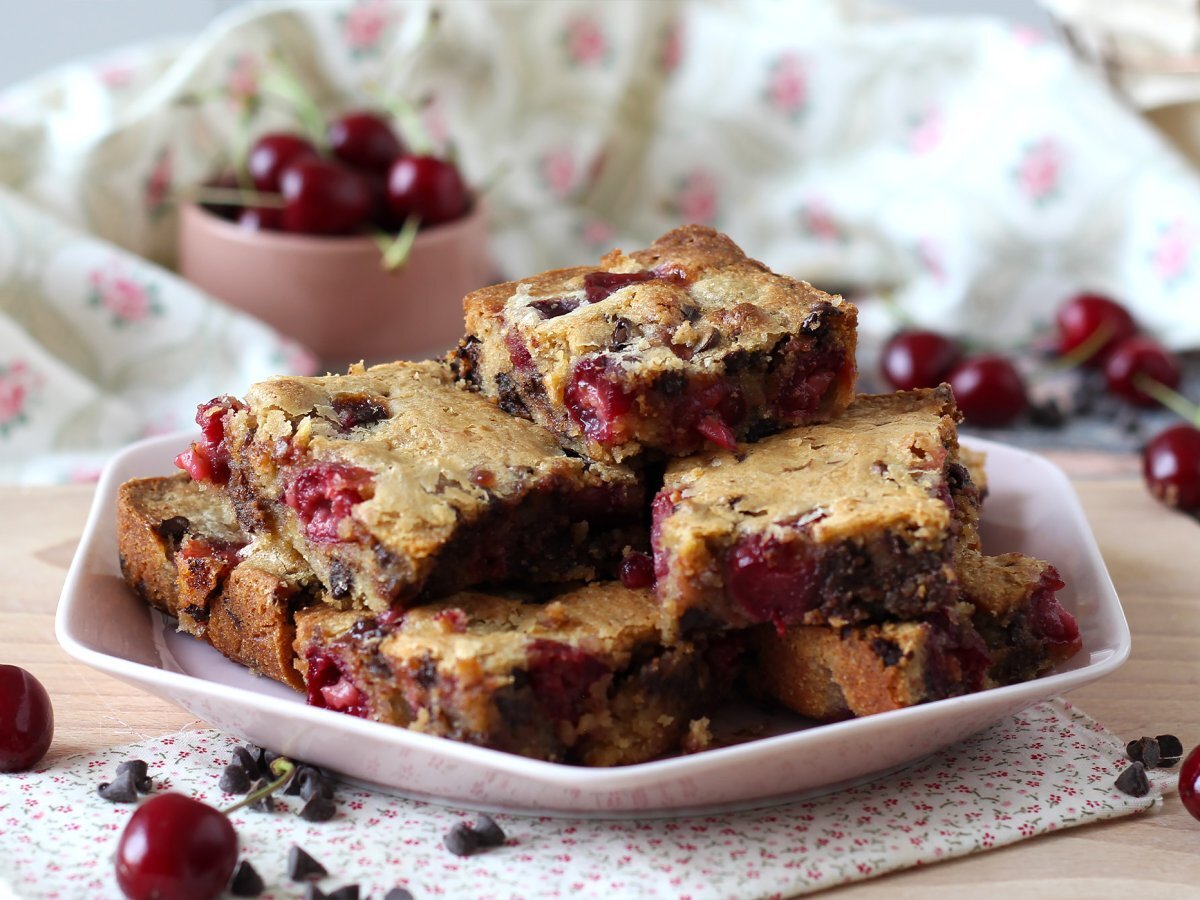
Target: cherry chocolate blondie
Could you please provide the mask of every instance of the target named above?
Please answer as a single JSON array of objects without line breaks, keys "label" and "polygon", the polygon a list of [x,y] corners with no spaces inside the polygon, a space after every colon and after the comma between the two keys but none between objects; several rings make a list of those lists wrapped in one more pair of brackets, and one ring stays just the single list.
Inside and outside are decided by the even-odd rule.
[{"label": "cherry chocolate blondie", "polygon": [[644,489],[639,476],[627,467],[593,462],[567,454],[543,428],[508,415],[483,398],[460,387],[445,364],[400,362],[323,377],[278,377],[252,386],[244,402],[225,397],[201,406],[197,419],[205,436],[176,462],[200,480],[225,486],[246,532],[276,534],[298,551],[339,606],[377,610],[439,596],[479,583],[518,579],[533,582],[591,580],[617,564],[623,547],[644,545]]},{"label": "cherry chocolate blondie", "polygon": [[464,592],[425,606],[368,616],[317,606],[297,613],[297,654],[305,660],[309,703],[462,741],[542,759],[604,766],[637,763],[678,750],[693,718],[706,710],[719,687],[732,679],[720,666],[731,666],[734,655],[687,642],[664,646],[659,635],[657,606],[649,590],[632,590],[610,581],[569,590],[539,604],[519,595]]},{"label": "cherry chocolate blondie", "polygon": [[[859,397],[840,418],[826,424],[795,428],[733,451],[713,451],[674,461],[667,468],[664,485],[653,503],[652,544],[666,636],[770,622],[779,627],[804,624],[840,625],[926,616],[954,605],[959,598],[952,567],[957,537],[967,516],[976,515],[977,496],[957,453],[957,410],[948,386],[932,389]],[[971,508],[958,511],[956,496]]]},{"label": "cherry chocolate blondie", "polygon": [[676,456],[696,451],[710,444],[732,450],[737,440],[757,437],[785,427],[832,419],[851,401],[855,382],[856,310],[850,303],[778,273],[747,257],[731,240],[709,228],[688,225],[663,235],[648,248],[628,255],[613,250],[596,266],[558,270],[476,291],[465,299],[467,333],[453,360],[462,378],[510,413],[527,417],[551,430],[565,447],[595,459],[614,461],[633,459],[645,450]]}]

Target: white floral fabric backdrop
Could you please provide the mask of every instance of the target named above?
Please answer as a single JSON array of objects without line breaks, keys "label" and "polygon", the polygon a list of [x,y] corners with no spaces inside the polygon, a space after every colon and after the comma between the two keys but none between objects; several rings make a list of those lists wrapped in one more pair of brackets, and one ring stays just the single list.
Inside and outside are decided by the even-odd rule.
[{"label": "white floral fabric backdrop", "polygon": [[[887,292],[907,318],[986,343],[1015,345],[1042,331],[1059,302],[1081,289],[1107,292],[1128,303],[1144,326],[1178,350],[1200,346],[1200,179],[1176,153],[1058,43],[1041,34],[984,19],[856,19],[836,3],[808,2],[457,3],[345,0],[337,2],[256,6],[224,16],[191,42],[154,45],[66,68],[0,95],[0,306],[0,480],[46,481],[90,476],[106,455],[136,436],[189,425],[196,403],[278,371],[311,371],[315,363],[302,349],[174,279],[175,196],[208,176],[256,133],[294,125],[293,113],[262,93],[261,75],[280,58],[327,112],[404,100],[418,104],[425,127],[444,147],[452,143],[470,180],[491,183],[488,206],[496,257],[510,276],[591,259],[614,246],[634,248],[680,222],[712,223],[777,270],[859,296]],[[889,306],[867,302],[862,321],[866,348],[894,325]]]}]

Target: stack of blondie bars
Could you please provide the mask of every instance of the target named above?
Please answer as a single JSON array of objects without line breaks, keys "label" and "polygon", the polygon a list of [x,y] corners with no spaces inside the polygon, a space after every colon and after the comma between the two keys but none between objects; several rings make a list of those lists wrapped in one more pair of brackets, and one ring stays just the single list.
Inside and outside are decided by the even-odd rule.
[{"label": "stack of blondie bars", "polygon": [[536,758],[590,765],[630,764],[706,745],[708,713],[730,694],[778,704],[820,721],[876,713],[1037,677],[1081,648],[1077,624],[1055,597],[1064,585],[1052,565],[1020,555],[984,556],[977,528],[985,487],[982,459],[958,448],[956,407],[949,388],[854,397],[856,310],[843,300],[766,269],[712,229],[690,226],[666,234],[645,250],[484,289],[466,297],[466,337],[444,360],[394,363],[321,377],[279,377],[202,405],[196,417],[203,436],[176,460],[186,474],[127,482],[117,509],[122,571],[137,593],[233,660],[301,691],[317,706]]}]

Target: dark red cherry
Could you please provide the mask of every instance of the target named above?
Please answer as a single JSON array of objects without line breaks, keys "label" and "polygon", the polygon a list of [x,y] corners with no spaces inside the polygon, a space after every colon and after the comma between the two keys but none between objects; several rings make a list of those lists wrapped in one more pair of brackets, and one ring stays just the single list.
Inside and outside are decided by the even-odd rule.
[{"label": "dark red cherry", "polygon": [[333,155],[347,165],[368,171],[386,175],[394,161],[404,153],[405,149],[387,121],[376,114],[361,111],[348,113],[330,123],[327,134],[328,142]]},{"label": "dark red cherry", "polygon": [[428,227],[460,218],[467,213],[471,205],[470,194],[456,166],[448,161],[429,156],[402,156],[394,162],[389,172],[388,197],[393,214],[402,221],[411,215],[419,216],[422,226]]},{"label": "dark red cherry", "polygon": [[1200,511],[1200,430],[1188,424],[1180,424],[1169,428],[1151,439],[1143,451],[1143,473],[1145,481],[1152,494],[1167,505],[1187,511]]},{"label": "dark red cherry", "polygon": [[0,665],[0,772],[15,772],[30,769],[44,756],[52,741],[54,726],[53,710],[49,696],[42,684],[28,671],[13,665]]},{"label": "dark red cherry", "polygon": [[241,209],[237,216],[237,223],[240,227],[249,231],[280,231],[283,227],[282,210],[274,207],[258,207],[248,206]]},{"label": "dark red cherry", "polygon": [[1100,330],[1106,336],[1084,363],[1088,365],[1097,366],[1102,364],[1109,351],[1120,341],[1135,334],[1137,327],[1130,313],[1122,306],[1109,298],[1094,294],[1081,294],[1066,302],[1057,312],[1058,340],[1058,350],[1060,354],[1070,353],[1093,338]]},{"label": "dark red cherry", "polygon": [[1180,798],[1186,810],[1195,818],[1200,820],[1200,745],[1191,751],[1181,766],[1179,777],[1179,792]]},{"label": "dark red cherry", "polygon": [[1177,388],[1181,380],[1182,372],[1177,359],[1159,343],[1149,337],[1133,336],[1123,340],[1112,348],[1104,363],[1105,380],[1109,391],[1138,406],[1152,407],[1159,402],[1136,386],[1140,374],[1172,389]]},{"label": "dark red cherry", "polygon": [[967,422],[974,425],[986,427],[999,427],[1010,423],[1024,411],[1027,401],[1023,380],[1011,362],[1005,357],[995,354],[983,354],[963,361],[948,374],[947,381],[953,389],[957,404]]},{"label": "dark red cherry", "polygon": [[619,570],[620,580],[623,586],[630,589],[639,589],[653,586],[655,582],[655,571],[653,559],[647,554],[637,551],[630,552],[622,559]]},{"label": "dark red cherry", "polygon": [[247,168],[255,187],[261,191],[274,193],[279,191],[282,173],[290,164],[303,158],[317,158],[317,152],[311,143],[303,137],[289,133],[268,133],[259,138],[252,146],[247,159]]},{"label": "dark red cherry", "polygon": [[899,332],[888,341],[883,350],[881,363],[883,376],[896,390],[909,390],[934,387],[945,381],[949,373],[960,362],[962,354],[956,343],[943,335],[927,330],[909,330]]},{"label": "dark red cherry", "polygon": [[316,159],[302,159],[286,168],[280,180],[280,189],[285,201],[282,218],[285,231],[315,235],[340,235],[354,232],[367,220],[372,208],[372,199],[369,187],[365,179],[357,173],[335,163]]},{"label": "dark red cherry", "polygon": [[146,799],[131,815],[119,840],[116,857],[116,878],[119,886],[129,900],[155,900],[168,897],[174,900],[209,900],[223,893],[237,862],[238,848],[237,834],[227,816],[215,808],[179,793],[161,793]]}]

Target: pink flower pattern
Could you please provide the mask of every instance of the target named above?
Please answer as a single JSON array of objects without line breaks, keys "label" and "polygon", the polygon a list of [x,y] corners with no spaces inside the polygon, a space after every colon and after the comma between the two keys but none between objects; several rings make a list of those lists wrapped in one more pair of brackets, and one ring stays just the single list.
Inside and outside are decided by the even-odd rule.
[{"label": "pink flower pattern", "polygon": [[702,169],[695,169],[683,178],[678,189],[674,205],[682,222],[696,224],[714,224],[718,218],[719,202],[717,183],[712,174]]},{"label": "pink flower pattern", "polygon": [[256,111],[260,102],[259,92],[260,64],[252,54],[242,53],[233,57],[230,62],[223,89],[228,102],[239,114],[248,115]]},{"label": "pink flower pattern", "polygon": [[340,16],[343,39],[352,56],[356,57],[378,52],[390,20],[389,10],[385,0],[366,0],[356,4],[347,12]]},{"label": "pink flower pattern", "polygon": [[664,28],[659,55],[659,67],[662,74],[669,75],[678,70],[683,58],[685,33],[683,19],[674,19]]},{"label": "pink flower pattern", "polygon": [[28,422],[28,407],[31,394],[41,384],[41,380],[33,371],[25,360],[17,359],[5,364],[0,364],[0,439],[7,438],[13,429]]},{"label": "pink flower pattern", "polygon": [[599,248],[607,249],[611,247],[615,237],[615,229],[608,223],[599,219],[586,219],[579,230],[580,238],[590,247],[594,249]]},{"label": "pink flower pattern", "polygon": [[150,172],[143,183],[143,205],[152,220],[162,215],[168,207],[171,199],[172,173],[172,157],[170,148],[164,146],[157,155]]},{"label": "pink flower pattern", "polygon": [[91,289],[88,300],[90,305],[104,310],[110,315],[112,324],[118,328],[143,322],[154,316],[161,316],[162,309],[157,299],[158,287],[151,282],[141,282],[128,275],[120,262],[115,260],[91,271],[88,278]]},{"label": "pink flower pattern", "polygon": [[1053,138],[1045,137],[1027,146],[1024,151],[1015,171],[1015,177],[1019,188],[1025,196],[1036,204],[1040,205],[1054,198],[1058,193],[1061,187],[1063,164],[1063,150]]},{"label": "pink flower pattern", "polygon": [[946,282],[947,277],[942,250],[936,239],[927,235],[919,240],[915,249],[915,254],[919,265],[926,272],[938,283],[942,284]]},{"label": "pink flower pattern", "polygon": [[576,15],[567,22],[563,39],[568,59],[576,67],[597,67],[607,63],[611,56],[611,48],[608,40],[595,18],[587,15]]},{"label": "pink flower pattern", "polygon": [[776,58],[769,67],[765,95],[766,102],[777,114],[794,121],[800,119],[806,111],[810,99],[808,70],[805,60],[796,52],[785,52]]},{"label": "pink flower pattern", "polygon": [[942,141],[944,129],[944,118],[942,110],[937,107],[931,107],[915,118],[908,136],[908,146],[911,153],[918,156],[926,155],[936,150]]},{"label": "pink flower pattern", "polygon": [[1185,221],[1177,219],[1161,227],[1154,247],[1151,254],[1152,265],[1156,275],[1163,284],[1169,288],[1174,288],[1191,274],[1196,240],[1196,230]]},{"label": "pink flower pattern", "polygon": [[826,202],[821,198],[813,198],[803,204],[800,212],[801,220],[801,226],[806,234],[822,243],[841,243],[845,241],[846,236]]},{"label": "pink flower pattern", "polygon": [[541,179],[556,199],[563,200],[569,196],[576,185],[577,168],[574,157],[568,149],[557,149],[544,154],[540,160],[539,171]]},{"label": "pink flower pattern", "polygon": [[[447,853],[441,839],[466,813],[339,784],[336,816],[326,823],[306,823],[293,813],[299,798],[279,797],[280,811],[270,816],[243,810],[232,814],[242,849],[269,885],[285,884],[286,847],[298,843],[319,859],[338,858],[338,878],[375,897],[400,884],[417,896],[609,897],[623,892],[651,898],[791,896],[1005,845],[1051,831],[1142,811],[1158,803],[1159,786],[1143,799],[1124,796],[1111,786],[1124,762],[1123,745],[1096,723],[1059,701],[1040,704],[899,773],[833,795],[762,810],[671,819],[599,820],[494,816],[508,836],[504,846],[466,861]],[[100,800],[95,789],[125,758],[146,758],[156,791],[169,787],[222,806],[229,801],[217,784],[237,740],[208,729],[53,760],[45,769],[0,778],[0,830],[10,834],[19,851],[8,855],[8,874],[16,892],[63,898],[116,894],[109,852],[133,808]],[[1051,775],[1035,775],[1027,757],[1033,740],[1048,743],[1054,762]],[[1083,798],[1074,810],[1047,810],[1040,797],[1064,794],[1070,786]]]}]

